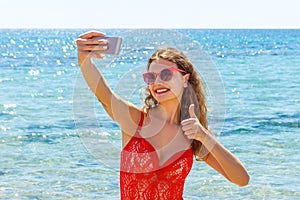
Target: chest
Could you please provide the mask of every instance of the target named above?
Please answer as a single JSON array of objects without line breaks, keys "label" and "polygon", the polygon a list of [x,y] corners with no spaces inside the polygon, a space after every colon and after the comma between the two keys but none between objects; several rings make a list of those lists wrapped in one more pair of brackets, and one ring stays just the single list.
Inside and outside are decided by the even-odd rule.
[{"label": "chest", "polygon": [[[156,127],[150,127],[144,126],[139,133],[139,135],[144,143],[145,144],[149,146],[153,149],[153,156],[154,154],[156,158],[157,156],[158,164],[159,166],[163,166],[166,163],[172,158],[176,159],[181,153],[179,152],[184,152],[185,150],[190,149],[192,141],[186,138],[180,126],[177,126],[165,124],[167,125],[163,126],[159,129],[158,130],[156,125]],[[154,132],[152,131],[157,130]]]},{"label": "chest", "polygon": [[193,157],[192,149],[190,148],[185,149],[167,148],[169,150],[156,150],[152,145],[152,144],[143,138],[134,136],[129,142],[121,152],[121,171],[133,173],[144,173],[153,172],[158,170],[169,171],[171,166],[172,170],[179,172],[186,169],[190,169],[192,163]]}]

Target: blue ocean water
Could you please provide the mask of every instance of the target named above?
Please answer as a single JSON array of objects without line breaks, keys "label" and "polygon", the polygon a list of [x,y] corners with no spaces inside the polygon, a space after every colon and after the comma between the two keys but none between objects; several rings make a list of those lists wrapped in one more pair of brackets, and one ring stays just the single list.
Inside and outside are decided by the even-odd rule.
[{"label": "blue ocean water", "polygon": [[[108,57],[102,61],[95,60],[113,88],[121,96],[141,105],[142,80],[139,75],[155,46],[173,44],[186,47],[195,61],[205,58],[199,63],[200,73],[207,85],[208,93],[208,104],[212,109],[211,124],[219,141],[239,158],[248,170],[251,178],[248,186],[240,188],[230,183],[202,162],[194,162],[193,168],[187,179],[184,194],[185,199],[300,199],[300,157],[299,152],[300,96],[300,30],[281,29],[277,30],[264,29],[218,30],[202,29],[158,30],[125,30],[105,30],[108,34],[124,36],[122,54],[118,57]],[[79,34],[88,31],[83,29],[40,29],[7,30],[1,29],[0,35],[0,199],[119,199],[118,152],[120,148],[120,134],[119,127],[109,119],[85,85],[78,67],[75,41]],[[201,71],[205,67],[208,62],[210,69]],[[188,44],[181,43],[188,37]],[[200,45],[203,52],[199,53]]]}]

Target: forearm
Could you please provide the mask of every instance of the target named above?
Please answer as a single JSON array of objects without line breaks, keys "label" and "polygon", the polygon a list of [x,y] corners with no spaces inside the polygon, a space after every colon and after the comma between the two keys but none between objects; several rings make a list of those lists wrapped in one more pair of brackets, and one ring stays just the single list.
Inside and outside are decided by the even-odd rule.
[{"label": "forearm", "polygon": [[[210,133],[207,133],[205,138],[203,142],[203,145],[208,149],[210,153],[206,161],[206,162],[217,170],[221,173],[228,179],[232,182],[240,186],[244,186],[248,184],[249,180],[249,176],[245,168],[238,158],[236,157],[216,140]],[[214,163],[215,160],[218,163]]]},{"label": "forearm", "polygon": [[80,68],[84,78],[90,89],[93,92],[100,102],[106,106],[111,103],[111,100],[112,92],[109,86],[100,72],[91,60],[89,57],[82,62],[80,62]]},{"label": "forearm", "polygon": [[198,154],[205,162],[216,170],[232,182],[240,186],[244,186],[248,184],[249,176],[246,170],[240,161],[231,153],[217,141],[209,131],[202,126],[196,115],[194,111],[194,104],[190,104],[189,111],[190,118],[186,119],[181,122],[182,128],[184,133],[188,139],[192,139],[200,141],[205,148],[199,150]]}]

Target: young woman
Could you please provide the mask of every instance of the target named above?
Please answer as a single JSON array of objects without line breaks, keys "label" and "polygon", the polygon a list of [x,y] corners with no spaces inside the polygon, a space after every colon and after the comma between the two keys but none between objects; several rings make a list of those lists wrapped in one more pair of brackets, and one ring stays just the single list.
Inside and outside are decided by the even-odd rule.
[{"label": "young woman", "polygon": [[104,36],[102,32],[88,32],[81,35],[76,42],[78,49],[78,62],[83,75],[87,83],[112,119],[120,125],[122,133],[122,141],[123,147],[121,152],[120,181],[121,199],[182,199],[185,180],[191,169],[194,155],[202,160],[230,181],[240,186],[248,185],[249,175],[240,161],[214,138],[207,129],[207,111],[202,83],[192,64],[183,53],[174,48],[167,48],[158,49],[149,59],[147,70],[143,75],[144,80],[147,85],[148,96],[145,100],[145,108],[139,108],[132,104],[123,100],[113,93],[108,84],[91,60],[91,58],[103,58],[103,52],[108,42],[104,40],[96,40],[92,38]]}]

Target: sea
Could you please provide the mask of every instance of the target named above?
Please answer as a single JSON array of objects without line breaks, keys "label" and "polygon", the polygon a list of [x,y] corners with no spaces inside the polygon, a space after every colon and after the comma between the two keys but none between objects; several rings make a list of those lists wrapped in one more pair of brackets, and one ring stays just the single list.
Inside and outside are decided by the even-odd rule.
[{"label": "sea", "polygon": [[[98,29],[110,36],[121,36],[123,40],[119,56],[108,55],[103,59],[92,59],[103,74],[113,91],[125,100],[142,107],[145,87],[141,75],[146,69],[147,60],[159,46],[173,46],[185,52],[194,65],[206,88],[209,124],[210,129],[218,141],[236,156],[244,165],[250,176],[250,183],[244,187],[239,187],[230,182],[203,162],[195,160],[191,171],[185,183],[183,199],[227,199],[231,200],[242,199],[256,200],[300,199],[300,29],[295,29]],[[121,147],[121,139],[120,126],[110,119],[85,83],[77,63],[76,38],[90,29],[0,29],[0,199],[116,199],[120,199],[119,184],[119,158]]]}]

